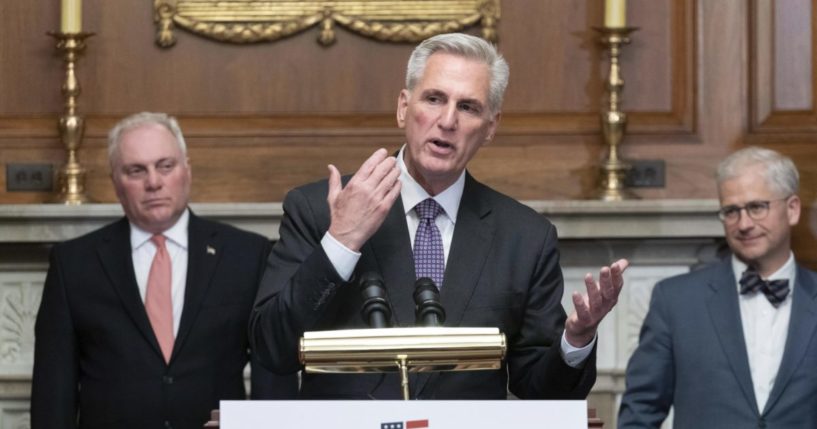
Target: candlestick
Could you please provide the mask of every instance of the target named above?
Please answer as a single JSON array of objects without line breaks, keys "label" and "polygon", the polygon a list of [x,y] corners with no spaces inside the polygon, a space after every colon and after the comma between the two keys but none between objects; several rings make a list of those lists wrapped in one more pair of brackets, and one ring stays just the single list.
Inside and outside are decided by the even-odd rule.
[{"label": "candlestick", "polygon": [[620,108],[620,98],[624,85],[619,60],[622,47],[630,42],[629,34],[638,29],[631,27],[602,27],[594,29],[602,34],[600,41],[609,50],[610,62],[610,70],[606,84],[606,88],[609,96],[607,106],[601,111],[601,125],[603,137],[608,149],[607,159],[601,167],[600,178],[600,186],[595,197],[607,201],[615,201],[629,199],[637,199],[638,197],[626,188],[625,179],[633,167],[620,158],[618,150],[626,131],[627,121],[627,116]]},{"label": "candlestick", "polygon": [[621,28],[626,27],[626,0],[605,0],[605,5],[604,26],[608,28]]},{"label": "candlestick", "polygon": [[64,112],[58,122],[59,135],[67,153],[67,163],[59,170],[59,194],[55,197],[54,202],[70,205],[77,205],[92,201],[85,194],[85,177],[86,171],[79,162],[78,152],[81,144],[84,131],[84,119],[77,114],[77,99],[82,92],[76,74],[76,64],[86,46],[84,41],[94,33],[82,33],[48,32],[49,35],[57,39],[56,48],[64,54],[65,72],[65,79],[61,88],[62,93],[65,99]]},{"label": "candlestick", "polygon": [[82,25],[82,0],[61,0],[61,31],[64,33],[80,33]]}]

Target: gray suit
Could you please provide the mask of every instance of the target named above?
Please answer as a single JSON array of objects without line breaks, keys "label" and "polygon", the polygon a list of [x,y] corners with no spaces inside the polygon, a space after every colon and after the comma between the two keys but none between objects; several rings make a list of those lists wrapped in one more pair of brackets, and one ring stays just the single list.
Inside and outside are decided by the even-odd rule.
[{"label": "gray suit", "polygon": [[[481,184],[467,174],[441,293],[441,302],[447,313],[446,326],[497,327],[507,335],[509,351],[502,370],[424,374],[411,381],[413,397],[424,399],[504,399],[508,389],[521,398],[585,398],[595,380],[595,351],[581,369],[570,368],[560,356],[559,341],[564,328],[565,314],[560,303],[564,282],[558,263],[556,229],[546,219],[529,208]],[[262,361],[279,374],[293,373],[301,368],[298,359],[298,341],[304,331],[358,328],[365,327],[360,312],[362,301],[355,280],[362,274],[374,270],[382,275],[393,310],[393,324],[399,326],[413,326],[415,317],[412,296],[415,279],[413,256],[402,201],[398,199],[380,228],[361,249],[361,255],[351,282],[344,282],[335,271],[319,242],[328,229],[330,218],[326,201],[327,183],[322,181],[291,190],[284,202],[285,217],[280,228],[280,239],[273,248],[259,291],[251,323],[251,338]],[[302,381],[301,398],[399,398],[401,394],[397,375],[329,374],[305,374]]]},{"label": "gray suit", "polygon": [[762,413],[757,408],[741,321],[736,282],[730,262],[726,261],[699,271],[671,278],[658,283],[654,289],[649,311],[641,331],[640,342],[627,367],[627,389],[623,397],[619,417],[619,428],[655,428],[660,426],[671,406],[675,407],[674,428],[817,428],[817,274],[798,266],[794,289],[789,330],[782,360],[773,388]]}]

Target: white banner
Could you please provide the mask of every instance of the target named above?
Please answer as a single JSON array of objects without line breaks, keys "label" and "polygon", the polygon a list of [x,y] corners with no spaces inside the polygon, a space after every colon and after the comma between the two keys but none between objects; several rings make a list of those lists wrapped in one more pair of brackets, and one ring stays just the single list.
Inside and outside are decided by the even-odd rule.
[{"label": "white banner", "polygon": [[468,401],[343,401],[339,400],[323,401],[220,401],[220,429],[479,429],[516,428],[557,429],[588,429],[587,401],[538,401],[534,400]]}]

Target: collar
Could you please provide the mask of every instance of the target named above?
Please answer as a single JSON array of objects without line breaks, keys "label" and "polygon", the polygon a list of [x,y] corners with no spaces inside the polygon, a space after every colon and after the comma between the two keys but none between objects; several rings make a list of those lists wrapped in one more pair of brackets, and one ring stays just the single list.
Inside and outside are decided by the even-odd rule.
[{"label": "collar", "polygon": [[[796,269],[796,265],[793,253],[790,251],[790,256],[784,265],[771,275],[763,279],[768,281],[769,280],[788,279],[790,288],[793,288],[795,283]],[[739,287],[739,281],[744,271],[746,271],[748,267],[744,262],[740,260],[733,254],[731,260],[732,269],[736,280],[738,281],[738,289]]]},{"label": "collar", "polygon": [[[185,209],[177,221],[173,226],[162,233],[165,237],[184,249],[188,248],[188,229],[190,214],[189,208]],[[130,238],[132,250],[136,250],[150,240],[153,234],[141,229],[130,221]]]},{"label": "collar", "polygon": [[456,223],[457,216],[460,203],[463,194],[465,181],[465,171],[463,171],[458,179],[449,187],[442,192],[435,196],[431,197],[426,191],[409,173],[403,159],[405,144],[400,150],[397,157],[397,163],[401,173],[400,178],[401,182],[401,198],[405,214],[411,212],[416,205],[427,198],[432,198],[444,209],[445,214],[452,223]]}]

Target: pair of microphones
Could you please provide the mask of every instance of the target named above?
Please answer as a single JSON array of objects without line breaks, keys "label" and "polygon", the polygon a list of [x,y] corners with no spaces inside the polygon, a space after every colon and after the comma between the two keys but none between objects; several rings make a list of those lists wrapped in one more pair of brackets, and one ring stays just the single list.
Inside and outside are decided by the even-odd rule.
[{"label": "pair of microphones", "polygon": [[[391,313],[391,307],[388,302],[382,277],[374,272],[368,272],[362,276],[359,286],[363,301],[361,312],[363,318],[371,328],[385,328],[390,326]],[[439,300],[439,291],[432,279],[423,277],[416,280],[413,296],[415,304],[415,322],[417,326],[433,327],[442,326],[445,321],[445,311]]]}]

